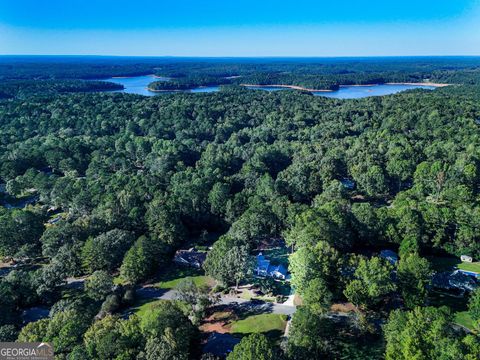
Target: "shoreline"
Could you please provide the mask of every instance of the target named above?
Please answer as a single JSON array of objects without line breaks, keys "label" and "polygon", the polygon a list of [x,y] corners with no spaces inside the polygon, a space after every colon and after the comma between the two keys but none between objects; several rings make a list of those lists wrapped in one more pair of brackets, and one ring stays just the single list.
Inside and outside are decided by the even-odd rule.
[{"label": "shoreline", "polygon": [[151,92],[184,92],[192,90],[190,89],[183,89],[185,90],[179,89],[172,90],[166,89],[152,89],[148,87],[145,87],[145,89]]},{"label": "shoreline", "polygon": [[138,77],[143,76],[153,76],[153,74],[148,74],[144,75],[140,75],[126,76],[113,76],[106,78],[107,80],[110,79],[125,79]]},{"label": "shoreline", "polygon": [[[437,88],[452,86],[453,84],[426,82],[388,82],[382,84],[378,83],[370,84],[361,84],[343,85],[339,85],[339,88],[354,87],[369,87],[383,85],[395,85],[418,86],[429,86]],[[261,84],[238,84],[243,87],[262,88],[260,87],[269,88],[284,88],[303,91],[312,92],[324,92],[329,93],[338,91],[340,90],[315,89],[307,88],[300,86],[296,85],[276,84],[269,85]],[[176,92],[189,91],[196,88],[185,89],[167,90],[155,90],[148,87],[147,86],[146,90],[153,92]],[[151,75],[157,78],[163,78],[155,75]],[[203,86],[198,88],[209,87],[207,86]]]},{"label": "shoreline", "polygon": [[389,85],[405,85],[420,86],[424,86],[441,87],[452,86],[453,84],[438,83],[428,82],[416,82],[418,83],[412,82],[389,82],[384,84]]},{"label": "shoreline", "polygon": [[[161,76],[153,74],[148,75],[146,76],[151,76],[158,79],[168,79],[170,80],[173,78],[165,76]],[[166,81],[168,80],[164,80]]]},{"label": "shoreline", "polygon": [[[429,82],[388,82],[381,84],[377,83],[367,84],[360,84],[344,85],[346,84],[339,85],[339,88],[352,87],[367,87],[383,85],[395,85],[418,86],[429,86],[439,88],[453,85],[451,84],[437,83]],[[240,86],[249,87],[266,87],[275,88],[273,87],[282,88],[288,88],[292,89],[313,92],[334,92],[339,90],[316,89],[306,88],[300,86],[294,85],[277,84],[273,85],[251,84],[240,84]]]},{"label": "shoreline", "polygon": [[202,86],[194,87],[186,89],[152,89],[148,87],[144,88],[147,90],[153,92],[189,92],[196,89],[200,89],[212,87],[219,87],[222,85],[210,85],[208,86]]},{"label": "shoreline", "polygon": [[106,78],[104,79],[126,79],[139,77],[143,76],[147,76],[155,78],[164,79],[171,79],[168,77],[164,76],[160,76],[153,74],[144,74],[146,75],[142,75],[124,76],[114,76]]},{"label": "shoreline", "polygon": [[301,87],[302,86],[292,85],[278,84],[272,85],[252,84],[240,84],[240,86],[249,87],[267,87],[276,88],[274,87],[281,88],[290,88],[290,89],[306,91],[313,92],[333,92],[337,90],[317,89],[313,89]]}]

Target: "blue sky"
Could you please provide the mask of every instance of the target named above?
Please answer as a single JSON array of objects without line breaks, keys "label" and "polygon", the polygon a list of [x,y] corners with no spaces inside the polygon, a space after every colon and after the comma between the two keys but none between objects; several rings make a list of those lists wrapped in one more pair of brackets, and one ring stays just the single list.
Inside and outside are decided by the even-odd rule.
[{"label": "blue sky", "polygon": [[312,0],[229,0],[217,1],[199,0],[18,0],[1,0],[0,5],[0,54],[63,54],[209,56],[363,56],[386,55],[480,55],[480,0],[474,0]]}]

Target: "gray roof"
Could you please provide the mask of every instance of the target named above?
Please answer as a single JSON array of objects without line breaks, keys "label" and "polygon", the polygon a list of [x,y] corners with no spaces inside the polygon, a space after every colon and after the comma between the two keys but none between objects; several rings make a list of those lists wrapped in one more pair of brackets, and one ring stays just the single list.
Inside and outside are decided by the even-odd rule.
[{"label": "gray roof", "polygon": [[185,263],[201,267],[202,265],[206,259],[207,253],[205,252],[200,252],[193,250],[178,250],[175,255],[174,260],[174,261],[182,263]]},{"label": "gray roof", "polygon": [[475,277],[467,274],[461,271],[456,270],[452,272],[443,272],[435,274],[432,278],[432,286],[435,287],[449,290],[450,289],[457,289],[465,291],[471,291],[475,290],[479,286],[478,282]]},{"label": "gray roof", "polygon": [[262,253],[260,253],[257,257],[256,271],[263,272],[267,272],[265,273],[271,274],[275,272],[281,273],[282,275],[286,276],[288,271],[287,270],[283,265],[272,265],[269,260],[268,260],[264,257]]}]

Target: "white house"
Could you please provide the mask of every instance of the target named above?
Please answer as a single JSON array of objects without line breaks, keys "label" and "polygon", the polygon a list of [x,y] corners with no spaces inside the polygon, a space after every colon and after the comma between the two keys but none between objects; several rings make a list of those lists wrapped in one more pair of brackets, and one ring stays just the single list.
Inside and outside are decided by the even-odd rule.
[{"label": "white house", "polygon": [[465,255],[461,255],[461,257],[460,257],[462,262],[466,262],[471,263],[473,262],[473,258],[471,256]]}]

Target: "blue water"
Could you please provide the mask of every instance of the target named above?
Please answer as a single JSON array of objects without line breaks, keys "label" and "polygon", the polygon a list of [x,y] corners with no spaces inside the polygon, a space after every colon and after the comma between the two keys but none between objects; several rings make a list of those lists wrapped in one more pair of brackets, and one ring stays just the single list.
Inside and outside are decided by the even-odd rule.
[{"label": "blue water", "polygon": [[[153,92],[148,90],[148,85],[155,81],[169,81],[171,78],[163,77],[159,77],[152,75],[147,75],[143,76],[132,77],[118,78],[113,78],[103,79],[103,80],[123,85],[126,89],[115,91],[116,92],[120,92],[133,94],[137,94],[147,96],[153,96],[161,94],[171,93],[175,93],[176,91]],[[219,90],[219,86],[211,86],[207,87],[201,87],[190,90],[184,92],[200,93],[211,92],[215,92]]]},{"label": "blue water", "polygon": [[[394,94],[402,91],[421,88],[432,90],[436,88],[432,86],[419,85],[385,84],[380,85],[356,86],[342,86],[338,91],[328,92],[312,92],[316,96],[320,96],[341,99],[354,99],[375,96],[380,96]],[[147,89],[148,85],[155,81],[168,81],[170,78],[162,77],[156,77],[152,75],[123,78],[111,78],[103,80],[123,85],[126,89],[117,91],[120,92],[151,96],[173,92],[152,92]],[[207,87],[200,87],[185,91],[193,93],[206,93],[219,91],[219,86],[209,86]],[[288,89],[281,87],[248,87],[246,88],[269,91],[279,91]]]},{"label": "blue water", "polygon": [[170,78],[161,77],[157,77],[153,75],[144,75],[146,76],[141,76],[121,78],[109,78],[103,80],[123,85],[126,89],[117,91],[115,92],[119,92],[149,96],[157,95],[159,93],[149,91],[147,88],[149,84],[155,81],[168,81]]},{"label": "blue water", "polygon": [[[436,88],[432,86],[422,85],[384,84],[380,85],[356,86],[341,86],[339,90],[330,92],[311,92],[316,96],[318,96],[341,99],[355,99],[373,96],[381,96],[393,94],[406,90],[419,89],[419,88],[432,90]],[[259,87],[249,86],[246,88],[269,91],[276,91],[285,90],[288,88],[280,87]]]},{"label": "blue water", "polygon": [[185,92],[198,93],[202,93],[215,92],[219,91],[219,86],[210,86],[206,87],[201,87],[193,89],[187,91]]},{"label": "blue water", "polygon": [[404,91],[414,89],[426,89],[433,90],[436,88],[432,86],[422,85],[413,85],[391,84],[383,84],[381,85],[357,86],[341,86],[339,90],[331,92],[314,92],[313,94],[316,96],[320,96],[332,98],[343,99],[354,99],[367,97],[374,96],[381,96],[393,94]]},{"label": "blue water", "polygon": [[246,86],[246,88],[254,90],[262,90],[271,92],[275,91],[279,91],[289,89],[284,87],[267,86],[269,87],[251,86]]}]

